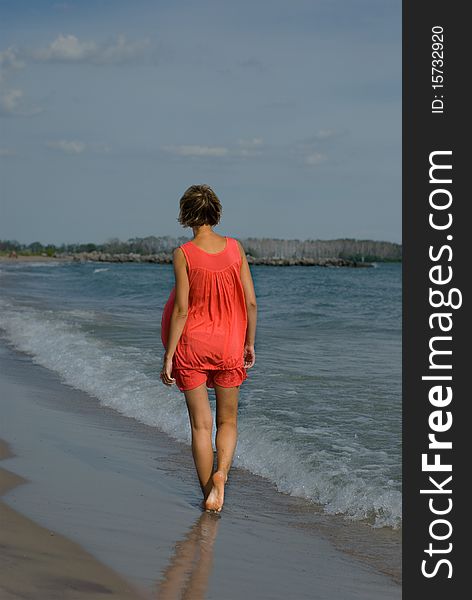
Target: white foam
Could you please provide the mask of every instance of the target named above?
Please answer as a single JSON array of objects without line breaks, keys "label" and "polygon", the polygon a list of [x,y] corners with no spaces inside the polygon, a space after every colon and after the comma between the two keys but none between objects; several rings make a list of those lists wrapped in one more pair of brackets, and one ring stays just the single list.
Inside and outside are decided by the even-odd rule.
[{"label": "white foam", "polygon": [[94,310],[73,309],[69,309],[66,311],[58,311],[57,315],[58,314],[65,317],[70,318],[70,317],[90,322],[94,320],[98,317],[99,313]]},{"label": "white foam", "polygon": [[58,373],[65,383],[82,390],[94,396],[103,404],[149,425],[158,427],[182,441],[190,442],[190,433],[187,416],[182,408],[182,397],[174,391],[166,390],[158,378],[160,367],[156,360],[156,379],[152,379],[140,370],[138,360],[130,358],[129,348],[120,348],[95,338],[90,334],[83,332],[79,326],[57,319],[52,311],[22,310],[14,309],[5,302],[0,299],[0,325],[5,331],[8,338],[16,348],[32,356],[34,362]]},{"label": "white foam", "polygon": [[34,268],[39,267],[55,267],[59,266],[64,263],[57,261],[43,261],[40,260],[36,261],[23,261],[16,263],[15,262],[15,266],[20,267],[26,267],[24,268],[30,267]]},{"label": "white foam", "polygon": [[[402,497],[394,482],[390,481],[390,488],[384,489],[388,482],[379,481],[372,477],[366,478],[350,469],[343,456],[335,456],[331,453],[320,451],[317,455],[314,468],[313,461],[305,461],[291,439],[281,440],[279,432],[273,429],[262,428],[256,422],[239,426],[239,436],[235,459],[235,463],[273,481],[279,491],[305,498],[323,506],[325,511],[334,514],[342,514],[354,520],[367,520],[375,527],[389,526],[397,528],[401,523]],[[369,470],[368,475],[373,475]]]},{"label": "white foam", "polygon": [[[97,398],[101,404],[110,407],[127,416],[160,429],[180,441],[190,444],[191,437],[188,417],[183,396],[175,387],[168,389],[160,381],[160,360],[137,348],[121,347],[84,332],[79,324],[64,319],[67,313],[61,313],[13,306],[0,298],[0,325],[5,331],[8,338],[18,349],[31,355],[34,362],[58,373],[65,383],[82,390]],[[308,499],[323,506],[327,513],[341,513],[352,519],[368,519],[376,527],[387,525],[397,527],[401,522],[401,493],[394,482],[383,477],[383,463],[386,459],[385,453],[371,452],[361,446],[355,438],[348,444],[340,438],[340,443],[336,445],[336,434],[321,429],[298,427],[286,434],[266,415],[249,416],[245,414],[240,417],[238,430],[239,434],[234,463],[274,482],[279,491]],[[365,452],[364,468],[353,469],[349,462],[351,456]],[[297,436],[306,436],[313,441],[304,448],[294,443]],[[90,320],[94,315],[88,311],[76,311],[78,319]],[[155,363],[154,375],[148,375],[143,370],[143,364]],[[331,448],[322,450],[321,441],[331,439]]]}]

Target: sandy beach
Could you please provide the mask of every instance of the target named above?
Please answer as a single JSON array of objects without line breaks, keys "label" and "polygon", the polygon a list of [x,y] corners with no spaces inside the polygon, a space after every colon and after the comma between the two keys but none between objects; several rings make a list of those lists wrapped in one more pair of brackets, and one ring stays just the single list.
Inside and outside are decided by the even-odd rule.
[{"label": "sandy beach", "polygon": [[[6,504],[0,501],[0,540],[2,563],[0,574],[0,594],[2,599],[7,600],[19,598],[30,599],[45,598],[56,599],[73,599],[88,598],[97,600],[106,596],[122,600],[133,600],[145,597],[111,569],[102,564],[80,546],[56,532],[40,526],[30,519],[14,510]],[[20,485],[27,483],[25,479],[8,470],[0,468],[0,496]],[[4,441],[0,439],[0,461],[13,456],[9,447]]]},{"label": "sandy beach", "polygon": [[94,398],[65,384],[55,375],[0,339],[0,438],[4,439],[1,476],[2,554],[6,566],[0,576],[1,598],[82,598],[114,598],[271,599],[376,600],[401,598],[401,587],[378,568],[340,549],[317,531],[290,526],[290,514],[301,510],[299,501],[280,494],[280,504],[268,511],[261,501],[266,485],[261,478],[249,477],[239,470],[232,470],[223,511],[218,517],[201,511],[197,480],[188,446],[172,441],[167,435],[98,404]]}]

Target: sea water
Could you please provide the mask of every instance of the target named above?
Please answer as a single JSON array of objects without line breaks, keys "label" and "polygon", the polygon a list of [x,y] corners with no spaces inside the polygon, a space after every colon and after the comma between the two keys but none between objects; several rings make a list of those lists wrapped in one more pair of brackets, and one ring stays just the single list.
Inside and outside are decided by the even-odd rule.
[{"label": "sea water", "polygon": [[[401,264],[378,264],[373,268],[352,269],[305,266],[251,266],[258,303],[255,364],[241,388],[239,407],[239,435],[233,464],[270,480],[279,491],[309,500],[328,513],[343,515],[346,519],[364,521],[373,527],[401,527]],[[190,431],[184,396],[175,386],[168,388],[159,381],[163,351],[160,336],[161,313],[174,282],[172,265],[77,262],[40,262],[0,265],[0,333],[18,349],[32,356],[35,362],[57,373],[65,383],[92,394],[101,404],[161,430],[180,441],[190,443]],[[214,390],[209,391],[210,401],[214,408]]]}]

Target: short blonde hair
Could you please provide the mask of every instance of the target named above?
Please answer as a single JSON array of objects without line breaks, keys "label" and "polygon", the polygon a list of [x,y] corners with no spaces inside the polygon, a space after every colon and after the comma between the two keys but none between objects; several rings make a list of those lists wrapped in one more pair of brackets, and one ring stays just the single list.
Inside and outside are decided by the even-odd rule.
[{"label": "short blonde hair", "polygon": [[207,224],[211,226],[217,225],[221,219],[222,207],[219,198],[209,185],[202,184],[200,185],[193,185],[188,188],[180,200],[180,209],[178,221],[183,227],[193,227]]}]

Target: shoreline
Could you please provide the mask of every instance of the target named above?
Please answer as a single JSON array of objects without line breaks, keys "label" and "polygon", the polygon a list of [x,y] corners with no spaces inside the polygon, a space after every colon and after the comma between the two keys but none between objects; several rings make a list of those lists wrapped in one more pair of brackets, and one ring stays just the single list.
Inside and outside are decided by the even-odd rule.
[{"label": "shoreline", "polygon": [[42,527],[24,515],[13,509],[4,502],[2,497],[17,487],[29,483],[28,480],[3,467],[4,460],[16,457],[8,443],[0,438],[0,520],[2,524],[0,531],[0,544],[2,548],[2,568],[0,572],[0,591],[2,599],[7,600],[21,597],[27,599],[48,598],[48,600],[68,598],[98,600],[105,595],[116,600],[144,600],[145,596],[136,590],[117,573],[97,560],[83,548],[55,531]]},{"label": "shoreline", "polygon": [[[11,264],[34,262],[54,262],[103,263],[172,264],[172,255],[168,254],[145,255],[129,253],[125,254],[85,253],[53,256],[29,255],[19,255],[15,258],[0,254],[0,263]],[[337,257],[325,258],[291,258],[255,257],[247,255],[248,265],[280,266],[313,266],[324,267],[371,268],[378,264],[402,264],[402,260],[391,260],[359,261]]]},{"label": "shoreline", "polygon": [[[65,262],[76,262],[83,263],[88,262],[103,263],[172,264],[172,254],[167,254],[145,255],[129,253],[125,254],[83,253],[78,254],[55,256],[32,256],[18,255],[16,258],[4,256],[0,256],[0,261],[8,264],[12,264],[24,262],[52,262],[56,261]],[[330,258],[257,258],[247,255],[248,265],[254,265],[277,266],[307,266],[330,267],[365,268],[372,268],[375,263],[358,261],[334,257]]]},{"label": "shoreline", "polygon": [[[166,586],[178,585],[183,572],[198,568],[200,586],[209,587],[208,596],[191,596],[197,598],[218,598],[221,586],[230,586],[227,600],[249,597],[280,599],[288,597],[310,598],[315,585],[323,598],[363,599],[400,598],[401,587],[373,565],[377,560],[360,561],[356,538],[350,539],[351,552],[341,538],[354,530],[341,519],[321,519],[330,532],[325,539],[304,502],[283,494],[271,492],[272,486],[261,479],[237,469],[232,470],[222,518],[208,521],[200,509],[193,463],[188,449],[157,430],[107,408],[85,393],[63,384],[55,374],[34,363],[30,357],[16,351],[5,343],[0,343],[1,376],[0,388],[5,401],[1,404],[0,436],[12,443],[17,457],[12,460],[12,470],[31,481],[27,486],[19,486],[4,499],[12,508],[73,540],[134,584],[153,590],[159,589],[164,599]],[[196,553],[201,557],[195,566],[185,565],[186,557]],[[268,493],[273,504],[263,505]],[[384,532],[386,544],[391,532]],[[368,543],[363,552],[369,554]]]}]

